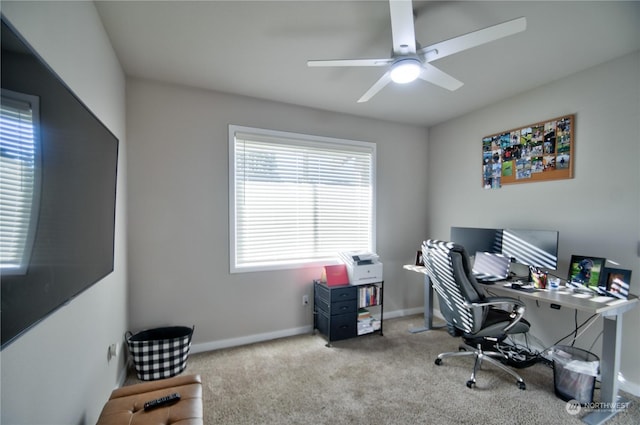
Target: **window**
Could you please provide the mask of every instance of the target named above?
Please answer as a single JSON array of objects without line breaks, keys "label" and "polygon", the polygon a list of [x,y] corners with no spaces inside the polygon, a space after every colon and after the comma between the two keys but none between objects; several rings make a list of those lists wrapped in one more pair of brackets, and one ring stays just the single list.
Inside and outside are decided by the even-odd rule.
[{"label": "window", "polygon": [[38,138],[37,130],[39,121],[39,101],[37,97],[2,89],[0,113],[0,264],[3,274],[25,274],[29,263],[35,230],[39,196],[39,167],[36,166],[39,156],[37,148]]},{"label": "window", "polygon": [[372,143],[343,140],[235,126],[229,126],[230,178],[230,272],[237,272],[289,268],[304,264],[316,264],[334,260],[341,251],[364,250],[375,251],[375,172],[376,146]]}]

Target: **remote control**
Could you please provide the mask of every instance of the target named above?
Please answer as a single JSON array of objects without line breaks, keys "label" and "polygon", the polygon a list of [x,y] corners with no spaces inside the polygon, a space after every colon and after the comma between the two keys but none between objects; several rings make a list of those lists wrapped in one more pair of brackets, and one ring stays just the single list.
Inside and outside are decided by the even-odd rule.
[{"label": "remote control", "polygon": [[176,393],[171,394],[154,400],[149,401],[144,404],[144,409],[145,411],[160,407],[161,407],[173,404],[180,400],[180,394]]}]

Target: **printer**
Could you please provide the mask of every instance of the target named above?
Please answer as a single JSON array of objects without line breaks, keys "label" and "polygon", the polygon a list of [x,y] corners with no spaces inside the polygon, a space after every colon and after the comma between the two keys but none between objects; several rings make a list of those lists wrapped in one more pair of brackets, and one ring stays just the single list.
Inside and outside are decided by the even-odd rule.
[{"label": "printer", "polygon": [[383,281],[383,265],[379,260],[379,256],[374,253],[363,251],[348,251],[339,253],[339,256],[342,262],[346,265],[350,283],[352,285],[357,285],[374,283]]}]

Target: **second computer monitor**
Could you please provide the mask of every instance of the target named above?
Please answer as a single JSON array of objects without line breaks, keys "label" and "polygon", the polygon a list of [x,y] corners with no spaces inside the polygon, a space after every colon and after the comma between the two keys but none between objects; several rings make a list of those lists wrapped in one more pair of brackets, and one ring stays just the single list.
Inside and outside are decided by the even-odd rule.
[{"label": "second computer monitor", "polygon": [[540,268],[556,270],[558,262],[558,241],[559,231],[540,230],[504,229],[502,233],[502,253],[510,257],[517,263]]}]

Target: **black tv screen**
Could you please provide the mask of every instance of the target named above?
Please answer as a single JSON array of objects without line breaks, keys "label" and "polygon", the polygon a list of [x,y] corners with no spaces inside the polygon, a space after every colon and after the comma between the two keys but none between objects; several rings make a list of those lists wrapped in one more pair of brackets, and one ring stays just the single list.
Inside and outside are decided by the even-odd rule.
[{"label": "black tv screen", "polygon": [[[2,349],[44,318],[113,271],[117,163],[118,159],[118,140],[88,109],[26,43],[3,16],[1,34],[2,51],[1,64],[2,109],[0,131],[0,168],[2,179],[0,192],[1,316]],[[77,66],[82,67],[82,57],[77,57]]]}]

